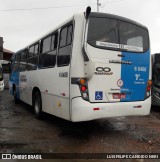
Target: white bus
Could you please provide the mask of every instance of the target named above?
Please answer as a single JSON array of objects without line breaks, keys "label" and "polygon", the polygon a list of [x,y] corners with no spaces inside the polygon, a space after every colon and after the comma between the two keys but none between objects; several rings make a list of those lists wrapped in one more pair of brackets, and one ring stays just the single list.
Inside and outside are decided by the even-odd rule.
[{"label": "white bus", "polygon": [[0,64],[0,91],[3,91],[4,89],[4,84],[3,75],[3,71],[1,63]]},{"label": "white bus", "polygon": [[4,88],[7,88],[8,90],[9,86],[9,77],[10,73],[9,75],[10,71],[10,62],[6,60],[0,60],[1,66],[2,64],[3,74],[4,84]]},{"label": "white bus", "polygon": [[151,85],[151,74],[149,37],[147,28],[140,24],[131,20],[119,16],[103,13],[90,12],[89,6],[85,13],[81,13],[75,14],[69,19],[29,45],[14,54],[12,58],[10,85],[10,93],[14,96],[15,102],[21,100],[32,106],[35,111],[36,117],[40,118],[43,111],[61,118],[75,122],[91,120],[109,117],[113,117],[139,115],[146,115],[150,113],[151,99],[150,87]]},{"label": "white bus", "polygon": [[152,67],[153,71],[152,76],[153,83],[152,90],[152,105],[159,106],[160,106],[160,53],[155,53],[157,54],[153,54],[152,57]]}]

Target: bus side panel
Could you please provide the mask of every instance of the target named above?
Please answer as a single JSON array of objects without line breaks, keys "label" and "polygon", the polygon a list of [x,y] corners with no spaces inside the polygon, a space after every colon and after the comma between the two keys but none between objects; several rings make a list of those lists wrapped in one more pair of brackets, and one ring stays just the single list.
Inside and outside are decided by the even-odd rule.
[{"label": "bus side panel", "polygon": [[[19,82],[20,88],[20,99],[24,102],[30,105],[32,105],[32,95],[33,85],[35,84],[31,84],[30,81],[31,79],[29,78],[32,78],[32,81],[34,77],[32,77],[35,73],[37,71],[31,71],[33,72],[27,71],[23,72],[20,72],[20,84]],[[33,74],[33,75],[30,74],[34,73]]]},{"label": "bus side panel", "polygon": [[56,116],[67,120],[70,120],[69,107],[69,98],[64,97],[60,96],[55,96],[54,94],[50,94],[42,92],[41,91],[42,103],[42,110],[45,112]]},{"label": "bus side panel", "polygon": [[[69,107],[69,71],[70,67],[69,65],[67,66],[60,67],[56,67],[45,69],[41,69],[34,71],[36,72],[32,71],[33,72],[29,74],[29,72],[27,76],[28,85],[28,89],[29,89],[29,84],[31,89],[32,86],[32,91],[34,87],[36,87],[40,90],[41,94],[42,102],[42,111],[65,119],[70,120]],[[60,77],[60,73],[68,73],[68,77],[66,77],[62,75],[62,77]],[[30,94],[30,92],[27,93]],[[33,79],[34,77],[34,81]]]},{"label": "bus side panel", "polygon": [[68,120],[70,120],[69,108],[69,75],[68,76],[68,77],[59,77],[59,73],[63,72],[67,72],[69,74],[69,70],[69,66],[65,66],[63,67],[57,67],[45,69],[40,69],[32,71],[27,71],[20,73],[20,99],[26,103],[30,105],[32,105],[33,100],[32,102],[33,89],[35,88],[40,91],[41,95],[42,103],[42,111],[59,117]]}]

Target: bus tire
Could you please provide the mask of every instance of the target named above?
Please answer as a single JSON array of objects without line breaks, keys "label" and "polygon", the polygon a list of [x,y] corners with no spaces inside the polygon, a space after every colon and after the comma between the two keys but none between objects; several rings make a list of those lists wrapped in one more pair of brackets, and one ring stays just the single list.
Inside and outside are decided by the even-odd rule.
[{"label": "bus tire", "polygon": [[16,92],[16,88],[14,88],[13,91],[14,100],[15,104],[18,104],[19,103],[19,99],[17,97]]},{"label": "bus tire", "polygon": [[38,119],[42,119],[42,104],[41,95],[39,91],[37,91],[34,93],[33,102],[33,106],[36,118]]}]

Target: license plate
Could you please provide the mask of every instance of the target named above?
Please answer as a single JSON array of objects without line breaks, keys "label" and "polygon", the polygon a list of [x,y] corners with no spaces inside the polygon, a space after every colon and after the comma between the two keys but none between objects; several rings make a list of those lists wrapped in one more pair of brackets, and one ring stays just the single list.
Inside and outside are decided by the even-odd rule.
[{"label": "license plate", "polygon": [[122,94],[116,93],[117,94],[113,94],[113,99],[122,99],[126,98],[126,94]]}]

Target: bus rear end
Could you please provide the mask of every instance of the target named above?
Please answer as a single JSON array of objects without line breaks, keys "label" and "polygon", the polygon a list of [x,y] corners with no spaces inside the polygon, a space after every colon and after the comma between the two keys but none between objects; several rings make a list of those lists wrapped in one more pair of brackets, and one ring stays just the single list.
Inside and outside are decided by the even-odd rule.
[{"label": "bus rear end", "polygon": [[3,74],[2,65],[0,63],[0,91],[3,91],[4,89],[4,85]]},{"label": "bus rear end", "polygon": [[72,121],[79,121],[90,120],[109,117],[114,117],[136,115],[145,115],[149,114],[150,110],[151,100],[151,95],[150,91],[151,87],[150,62],[149,37],[147,28],[137,23],[127,19],[117,16],[107,14],[97,13],[91,13],[88,21],[88,25],[86,28],[86,39],[84,43],[85,44],[84,71],[84,76],[76,79],[76,81],[72,79],[72,82],[79,87],[80,95],[72,99]]},{"label": "bus rear end", "polygon": [[160,53],[155,53],[157,54],[152,55],[152,67],[153,71],[152,76],[153,83],[152,90],[152,105],[156,106],[160,106]]}]

